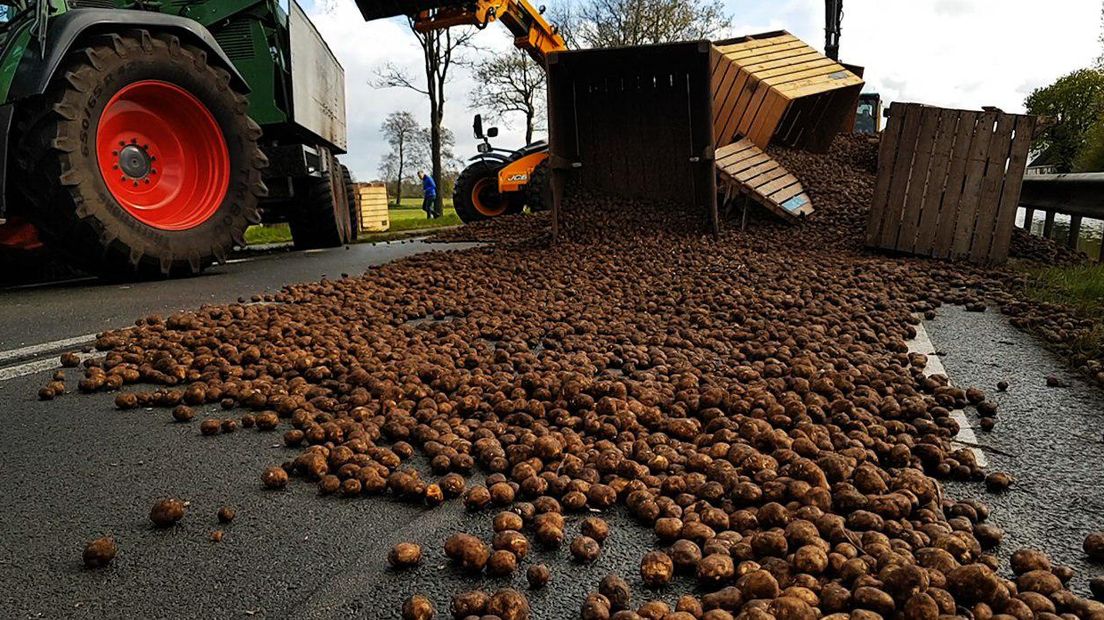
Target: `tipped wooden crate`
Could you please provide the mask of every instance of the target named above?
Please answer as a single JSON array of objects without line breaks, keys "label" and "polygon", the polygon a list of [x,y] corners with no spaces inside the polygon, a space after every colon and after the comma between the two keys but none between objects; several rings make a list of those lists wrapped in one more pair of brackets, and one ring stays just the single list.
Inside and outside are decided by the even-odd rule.
[{"label": "tipped wooden crate", "polygon": [[785,145],[817,152],[825,152],[834,138],[854,114],[863,84],[862,79],[787,32],[780,31],[717,42],[713,46],[712,85],[714,94],[713,117],[715,143],[721,147],[745,137],[761,148],[766,148],[772,140]]},{"label": "tipped wooden crate", "polygon": [[386,185],[381,183],[358,183],[356,189],[356,202],[360,217],[360,232],[364,233],[375,232],[387,232],[390,227],[388,205],[388,197]]},{"label": "tipped wooden crate", "polygon": [[1035,116],[1008,114],[994,108],[978,111],[945,109],[918,104],[895,103],[890,109],[888,125],[881,139],[877,179],[867,230],[868,246],[930,257],[961,259],[987,264],[1006,261],[1028,155],[1036,123]]},{"label": "tipped wooden crate", "polygon": [[746,196],[783,219],[794,222],[813,212],[812,204],[802,185],[798,179],[748,139],[746,138],[716,151],[716,166],[727,202],[737,194]]}]

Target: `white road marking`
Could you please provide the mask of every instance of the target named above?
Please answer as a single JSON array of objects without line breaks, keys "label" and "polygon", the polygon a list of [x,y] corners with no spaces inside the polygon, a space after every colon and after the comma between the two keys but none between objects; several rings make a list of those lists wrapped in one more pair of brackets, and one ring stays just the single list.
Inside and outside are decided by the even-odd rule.
[{"label": "white road marking", "polygon": [[[922,323],[915,325],[917,333],[916,337],[907,343],[910,352],[921,353],[927,356],[927,363],[923,371],[926,377],[939,374],[949,377],[939,357],[934,354],[935,348],[924,326]],[[979,444],[977,438],[963,410],[956,409],[951,412],[952,418],[959,424],[960,430],[954,439],[971,444]],[[988,467],[988,459],[982,451],[974,447],[970,447],[976,458],[977,464],[983,468]]]},{"label": "white road marking", "polygon": [[93,276],[83,276],[74,278],[58,280],[54,280],[43,282],[37,282],[26,284],[10,286],[0,289],[5,291],[14,290],[24,290],[51,287],[60,286],[77,283],[95,281],[97,278]]},{"label": "white road marking", "polygon": [[237,264],[249,262],[253,261],[257,259],[258,258],[254,257],[249,258],[243,258],[226,260],[224,264]]},{"label": "white road marking", "polygon": [[[0,369],[0,382],[52,370],[60,369],[61,365],[56,358],[49,358]],[[79,354],[82,360],[92,356],[89,354]]]},{"label": "white road marking", "polygon": [[9,361],[33,356],[45,352],[51,352],[56,351],[61,352],[68,348],[76,347],[80,345],[93,343],[98,334],[87,334],[85,335],[38,344],[0,352],[0,364]]}]

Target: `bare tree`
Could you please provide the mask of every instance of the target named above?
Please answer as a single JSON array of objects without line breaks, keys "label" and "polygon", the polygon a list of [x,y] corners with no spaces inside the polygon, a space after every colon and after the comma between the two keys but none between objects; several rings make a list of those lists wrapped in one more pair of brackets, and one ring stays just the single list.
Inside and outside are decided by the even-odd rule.
[{"label": "bare tree", "polygon": [[398,177],[397,162],[393,152],[380,160],[379,166],[377,171],[380,179],[386,186],[393,182],[396,184],[396,194],[401,193],[401,187],[402,179]]},{"label": "bare tree", "polygon": [[493,54],[485,56],[473,66],[473,71],[477,86],[470,96],[470,106],[475,109],[488,109],[488,119],[508,121],[508,116],[515,114],[524,114],[526,131],[525,138],[526,144],[532,143],[535,129],[542,128],[545,103],[545,69],[538,64],[522,49],[509,54]]},{"label": "bare tree", "polygon": [[579,49],[585,47],[577,35],[580,29],[581,17],[573,2],[562,2],[548,8],[546,16],[564,39],[568,49]]},{"label": "bare tree", "polygon": [[402,196],[402,184],[407,163],[420,160],[420,156],[417,152],[421,146],[423,129],[409,111],[397,111],[388,115],[380,129],[393,149],[387,160],[393,168],[394,178],[396,182],[395,197],[395,205],[399,206]]},{"label": "bare tree", "polygon": [[728,22],[721,0],[581,0],[574,10],[561,10],[556,17],[562,33],[575,47],[616,47],[710,38],[723,30]]},{"label": "bare tree", "polygon": [[[427,128],[422,128],[418,131],[416,149],[413,161],[417,161],[422,167],[431,167],[433,162],[432,157],[432,148],[433,139],[432,132]],[[455,159],[453,149],[455,145],[455,134],[448,128],[442,126],[440,136],[440,153],[442,166]]]},{"label": "bare tree", "polygon": [[[477,31],[471,28],[459,29],[446,28],[423,33],[415,30],[413,17],[409,21],[411,30],[417,38],[423,51],[425,81],[423,87],[402,68],[389,62],[380,73],[374,84],[378,87],[393,87],[404,88],[423,94],[428,98],[430,106],[430,149],[433,177],[439,180],[442,174],[442,126],[446,101],[446,87],[457,50],[467,46]],[[443,210],[443,192],[439,192],[437,198],[437,211]]]}]

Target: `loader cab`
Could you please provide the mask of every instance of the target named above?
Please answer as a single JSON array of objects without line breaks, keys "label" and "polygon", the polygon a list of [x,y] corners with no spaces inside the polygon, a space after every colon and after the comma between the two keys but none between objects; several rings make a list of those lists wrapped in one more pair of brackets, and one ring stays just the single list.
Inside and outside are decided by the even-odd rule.
[{"label": "loader cab", "polygon": [[856,117],[855,132],[860,134],[871,135],[875,135],[881,132],[882,104],[880,95],[876,93],[862,93],[859,99]]},{"label": "loader cab", "polygon": [[478,146],[478,151],[482,154],[489,153],[494,150],[490,143],[490,138],[494,138],[499,135],[499,131],[497,127],[492,127],[484,131],[483,122],[481,114],[474,115],[473,128],[476,139],[483,141]]}]

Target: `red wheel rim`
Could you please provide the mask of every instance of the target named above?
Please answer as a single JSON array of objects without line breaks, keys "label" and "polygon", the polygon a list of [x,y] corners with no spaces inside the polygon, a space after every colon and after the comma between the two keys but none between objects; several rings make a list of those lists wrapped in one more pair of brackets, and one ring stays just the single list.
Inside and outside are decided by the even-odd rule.
[{"label": "red wheel rim", "polygon": [[494,217],[502,215],[506,210],[507,206],[506,202],[499,192],[498,187],[497,178],[489,178],[481,178],[472,189],[472,202],[477,212],[486,217]]},{"label": "red wheel rim", "polygon": [[185,230],[201,225],[216,212],[228,190],[230,171],[229,152],[220,127],[205,105],[184,89],[163,81],[147,80],[133,83],[118,91],[105,106],[97,131],[97,157],[102,176],[113,197],[134,218],[149,226],[165,230]]}]

